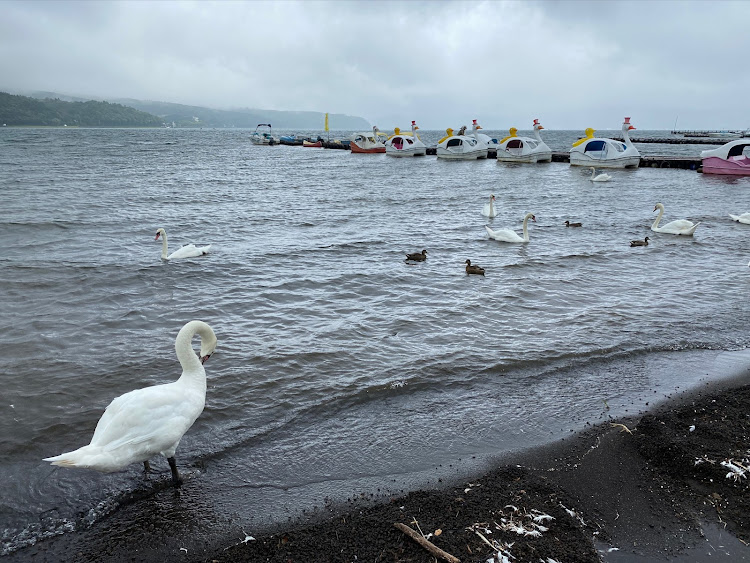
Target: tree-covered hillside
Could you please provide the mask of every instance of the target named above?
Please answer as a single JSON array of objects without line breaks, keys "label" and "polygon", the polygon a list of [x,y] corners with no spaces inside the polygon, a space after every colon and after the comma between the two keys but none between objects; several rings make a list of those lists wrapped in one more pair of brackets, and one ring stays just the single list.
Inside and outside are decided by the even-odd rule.
[{"label": "tree-covered hillside", "polygon": [[163,120],[156,116],[121,104],[95,101],[71,102],[51,98],[37,99],[0,92],[0,123],[9,126],[65,126],[108,127],[157,127],[162,125]]}]

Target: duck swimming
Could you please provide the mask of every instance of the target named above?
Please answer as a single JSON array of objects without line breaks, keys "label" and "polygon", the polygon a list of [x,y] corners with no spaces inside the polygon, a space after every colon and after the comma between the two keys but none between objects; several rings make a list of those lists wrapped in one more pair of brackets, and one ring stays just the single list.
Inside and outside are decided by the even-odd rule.
[{"label": "duck swimming", "polygon": [[425,261],[427,252],[423,249],[420,253],[410,253],[406,254],[406,260],[409,261]]},{"label": "duck swimming", "polygon": [[578,222],[574,223],[572,223],[567,220],[565,222],[566,227],[582,227],[582,223]]},{"label": "duck swimming", "polygon": [[480,267],[476,265],[472,265],[470,260],[468,258],[465,263],[467,264],[465,269],[467,274],[475,274],[484,276],[485,269]]},{"label": "duck swimming", "polygon": [[642,246],[646,246],[648,245],[649,237],[645,237],[645,239],[643,240],[636,240],[630,241],[630,246],[633,247]]}]

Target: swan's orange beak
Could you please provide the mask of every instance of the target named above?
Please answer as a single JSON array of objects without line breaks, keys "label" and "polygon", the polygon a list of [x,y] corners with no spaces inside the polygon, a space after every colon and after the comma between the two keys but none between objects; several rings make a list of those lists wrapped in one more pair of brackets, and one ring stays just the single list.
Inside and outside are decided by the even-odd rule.
[{"label": "swan's orange beak", "polygon": [[538,127],[540,130],[545,128],[541,125],[538,126]]},{"label": "swan's orange beak", "polygon": [[531,219],[535,222],[536,222],[536,219],[534,215],[532,215]]},{"label": "swan's orange beak", "polygon": [[200,358],[201,364],[205,364],[205,362],[209,359],[211,355],[209,353],[208,355],[202,356]]},{"label": "swan's orange beak", "polygon": [[634,126],[630,125],[628,129],[629,130],[636,130],[636,128]]},{"label": "swan's orange beak", "polygon": [[653,211],[657,211],[658,207],[656,205],[653,210]]},{"label": "swan's orange beak", "polygon": [[158,240],[160,235],[160,234],[161,233],[157,232],[154,240]]}]

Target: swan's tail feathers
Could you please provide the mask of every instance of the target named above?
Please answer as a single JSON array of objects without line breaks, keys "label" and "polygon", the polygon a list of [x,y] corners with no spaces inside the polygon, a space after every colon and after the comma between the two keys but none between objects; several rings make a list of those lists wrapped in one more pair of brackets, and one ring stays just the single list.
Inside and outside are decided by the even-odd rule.
[{"label": "swan's tail feathers", "polygon": [[486,225],[485,224],[485,228],[488,234],[491,238],[495,238],[495,232]]},{"label": "swan's tail feathers", "polygon": [[70,454],[75,452],[68,452],[70,453],[61,454],[57,456],[42,459],[45,461],[49,461],[53,465],[71,468],[79,466],[77,462]]},{"label": "swan's tail feathers", "polygon": [[700,221],[699,223],[694,224],[694,226],[690,229],[689,234],[691,235],[695,232],[696,228],[700,225]]},{"label": "swan's tail feathers", "polygon": [[729,214],[729,216],[732,220],[737,221],[739,221],[740,217],[735,215]]}]

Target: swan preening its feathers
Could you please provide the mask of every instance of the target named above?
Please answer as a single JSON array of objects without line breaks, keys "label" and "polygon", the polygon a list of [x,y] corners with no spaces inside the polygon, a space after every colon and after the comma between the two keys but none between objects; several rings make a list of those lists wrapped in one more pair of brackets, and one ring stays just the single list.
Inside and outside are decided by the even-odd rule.
[{"label": "swan preening its feathers", "polygon": [[533,213],[528,213],[524,216],[523,223],[523,237],[520,236],[511,229],[502,229],[494,231],[485,225],[488,235],[493,239],[501,242],[518,243],[529,242],[528,225],[528,220],[531,219],[536,223],[536,219]]},{"label": "swan preening its feathers", "polygon": [[161,235],[162,239],[162,249],[161,258],[164,260],[168,260],[193,257],[201,256],[207,254],[211,245],[201,247],[197,247],[193,244],[189,244],[182,247],[168,256],[168,245],[166,232],[163,228],[159,228],[156,233],[156,236],[154,240],[158,240]]},{"label": "swan preening its feathers", "polygon": [[[217,344],[216,336],[209,325],[201,321],[190,321],[180,330],[175,341],[175,350],[183,371],[179,379],[170,383],[148,387],[131,391],[114,399],[105,410],[96,427],[90,444],[73,451],[43,459],[55,465],[72,468],[86,468],[106,472],[118,471],[133,463],[145,462],[159,453],[167,458],[171,469],[173,482],[176,486],[182,483],[173,457],[181,439],[204,409],[206,390],[206,376],[203,364],[214,351]],[[200,359],[192,349],[192,339],[197,334],[201,340]]]},{"label": "swan preening its feathers", "polygon": [[596,175],[596,170],[594,167],[590,167],[592,171],[592,174],[590,180],[596,182],[601,182],[608,181],[612,178],[609,174],[605,173],[602,173],[598,175]]},{"label": "swan preening its feathers", "polygon": [[494,204],[495,200],[494,194],[491,194],[490,197],[489,202],[485,204],[482,210],[482,215],[489,218],[493,218],[497,216],[497,210]]},{"label": "swan preening its feathers", "polygon": [[658,226],[661,219],[664,213],[664,205],[661,203],[657,203],[654,208],[654,211],[659,210],[659,214],[652,225],[651,230],[655,232],[670,234],[689,236],[693,235],[695,230],[700,223],[695,224],[687,220],[675,220],[661,227]]}]

